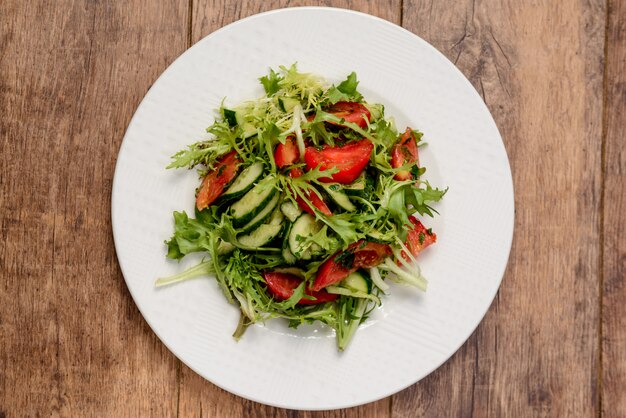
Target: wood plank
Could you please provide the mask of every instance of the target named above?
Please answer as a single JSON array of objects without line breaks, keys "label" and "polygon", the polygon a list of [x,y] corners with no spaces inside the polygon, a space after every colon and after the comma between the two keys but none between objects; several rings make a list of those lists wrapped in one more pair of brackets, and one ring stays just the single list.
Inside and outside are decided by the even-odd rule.
[{"label": "wood plank", "polygon": [[519,7],[519,3],[488,0],[447,2],[405,0],[403,25],[433,44],[460,68],[482,95],[502,133],[512,166],[516,196],[516,230],[509,265],[500,291],[485,319],[470,339],[448,363],[421,382],[393,398],[393,416],[589,416],[597,412],[599,289],[599,205],[601,190],[601,138],[604,26],[604,1],[543,3]]},{"label": "wood plank", "polygon": [[1,30],[0,97],[0,280],[2,288],[0,295],[0,416],[60,415],[65,416],[170,416],[176,414],[177,362],[146,325],[126,289],[115,257],[110,226],[110,195],[115,160],[124,131],[141,98],[161,71],[187,47],[188,0],[158,4],[145,0],[118,2],[66,1],[5,1],[0,2]]},{"label": "wood plank", "polygon": [[273,0],[269,1],[245,0],[234,2],[226,0],[193,0],[192,33],[191,37],[193,44],[210,33],[228,24],[248,16],[267,11],[280,8],[308,6],[324,6],[351,9],[377,16],[397,24],[401,24],[401,0],[375,0],[371,1],[361,0],[327,0],[323,1],[307,0]]},{"label": "wood plank", "polygon": [[[226,392],[206,381],[182,364],[180,388],[180,416],[238,417],[331,417],[338,416],[350,418],[365,417],[380,417],[389,416],[390,406],[390,398],[360,407],[328,412],[301,412],[270,407],[246,400]],[[192,16],[192,42],[196,42],[208,34],[225,25],[250,15],[277,8],[312,5],[320,5],[320,1],[262,1],[247,0],[239,2],[231,2],[223,0],[194,0]],[[382,0],[368,1],[339,0],[323,2],[323,5],[357,10],[378,16],[399,24],[401,15],[401,0],[386,1]]]},{"label": "wood plank", "polygon": [[626,417],[626,238],[626,140],[626,2],[622,0],[609,1],[607,36],[605,111],[604,192],[603,268],[602,351],[602,399],[601,403],[603,415],[607,417]]}]

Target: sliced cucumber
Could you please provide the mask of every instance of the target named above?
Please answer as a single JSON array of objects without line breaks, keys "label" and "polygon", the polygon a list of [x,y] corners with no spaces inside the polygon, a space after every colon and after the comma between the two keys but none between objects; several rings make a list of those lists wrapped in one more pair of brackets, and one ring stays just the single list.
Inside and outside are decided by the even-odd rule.
[{"label": "sliced cucumber", "polygon": [[314,255],[320,252],[321,248],[314,243],[304,248],[302,244],[304,240],[318,232],[321,228],[320,223],[315,220],[315,217],[309,214],[302,214],[292,226],[289,232],[288,239],[289,249],[294,256],[299,259],[308,260]]},{"label": "sliced cucumber", "polygon": [[291,252],[288,246],[283,248],[282,253],[285,262],[291,265],[296,264],[297,260],[293,254]]},{"label": "sliced cucumber", "polygon": [[272,213],[269,219],[268,224],[273,225],[281,225],[283,224],[284,216],[280,209],[277,204],[277,206]]},{"label": "sliced cucumber", "polygon": [[332,285],[325,288],[329,293],[349,296],[355,298],[374,300],[380,306],[380,301],[379,297],[371,293],[372,289],[372,282],[363,272],[358,271],[353,273],[352,273],[337,285]]},{"label": "sliced cucumber", "polygon": [[389,244],[394,243],[394,236],[396,235],[395,231],[391,231],[385,234],[377,230],[372,230],[367,233],[367,240],[382,244]]},{"label": "sliced cucumber", "polygon": [[329,184],[323,184],[324,189],[334,202],[340,207],[345,210],[349,212],[355,211],[356,209],[355,205],[351,202],[347,195],[341,190],[341,186],[336,183],[331,183]]},{"label": "sliced cucumber", "polygon": [[285,229],[283,241],[282,246],[282,255],[285,260],[287,264],[293,265],[298,261],[290,250],[289,245],[289,237],[293,224],[289,222],[285,222]]},{"label": "sliced cucumber", "polygon": [[367,293],[371,293],[372,287],[372,283],[370,279],[366,277],[363,273],[358,271],[351,274],[340,282],[340,286],[348,288],[357,291]]},{"label": "sliced cucumber", "polygon": [[278,104],[280,109],[285,112],[291,112],[296,105],[300,104],[300,100],[299,100],[295,98],[287,97],[279,97],[278,100]]},{"label": "sliced cucumber", "polygon": [[[230,211],[233,218],[233,222],[236,227],[245,225],[251,221],[261,212],[265,209],[267,205],[277,194],[275,187],[274,188],[276,179],[272,176],[269,176],[260,181],[239,200],[231,206]],[[273,209],[272,207],[268,214],[269,215]]]},{"label": "sliced cucumber", "polygon": [[264,166],[263,162],[256,162],[244,169],[236,178],[220,198],[220,201],[225,202],[238,198],[242,196],[253,187],[256,182],[258,182],[263,174]]},{"label": "sliced cucumber", "polygon": [[248,108],[242,108],[235,111],[235,118],[238,125],[242,128],[243,132],[243,138],[248,138],[256,134],[257,130],[256,126],[252,123],[246,120],[246,115],[252,110]]},{"label": "sliced cucumber", "polygon": [[222,111],[224,118],[227,122],[228,124],[231,128],[237,126],[238,124],[236,117],[236,112],[233,110],[225,108],[223,108]]},{"label": "sliced cucumber", "polygon": [[343,190],[346,194],[351,195],[362,195],[365,189],[366,185],[366,174],[364,171],[358,178],[351,183],[343,186]]},{"label": "sliced cucumber", "polygon": [[272,214],[277,207],[280,200],[280,193],[275,193],[271,200],[264,207],[252,220],[242,227],[242,233],[247,233],[257,228],[261,225],[265,223]]},{"label": "sliced cucumber", "polygon": [[275,238],[276,238],[282,229],[282,225],[278,225],[262,224],[257,228],[247,235],[242,236],[238,238],[239,242],[245,246],[258,248],[263,246],[270,242]]},{"label": "sliced cucumber", "polygon": [[302,214],[302,211],[297,205],[290,201],[285,201],[281,206],[281,210],[284,215],[292,222],[295,222],[298,217]]}]

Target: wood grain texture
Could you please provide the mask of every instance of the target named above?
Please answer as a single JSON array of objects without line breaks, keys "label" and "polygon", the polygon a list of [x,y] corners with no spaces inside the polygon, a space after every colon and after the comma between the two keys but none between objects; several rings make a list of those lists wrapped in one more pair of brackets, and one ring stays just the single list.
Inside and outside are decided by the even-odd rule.
[{"label": "wood grain texture", "polygon": [[520,7],[519,3],[484,0],[449,2],[405,0],[403,25],[431,42],[462,70],[482,96],[492,113],[502,133],[512,166],[516,196],[516,229],[510,261],[501,289],[485,319],[470,339],[450,361],[419,384],[394,397],[393,416],[591,416],[597,411],[600,253],[601,137],[604,31],[604,2],[546,2]]},{"label": "wood grain texture", "polygon": [[176,414],[176,361],[145,323],[128,293],[117,264],[110,226],[110,198],[114,164],[124,131],[141,98],[158,75],[186,46],[185,26],[187,19],[187,1],[169,2],[158,8],[148,0],[111,3],[84,1],[0,1],[1,26],[0,103],[1,131],[0,152],[0,283],[0,416],[58,415],[63,416],[166,416]]},{"label": "wood grain texture", "polygon": [[[390,398],[359,407],[335,411],[315,412],[294,411],[271,407],[252,402],[228,393],[206,381],[182,364],[181,371],[179,411],[181,416],[232,417],[344,417],[349,418],[386,417],[390,416]],[[327,6],[353,9],[375,15],[399,24],[401,19],[401,4],[400,0],[386,1],[382,0],[370,1],[339,0],[335,1],[289,1],[285,0],[261,1],[248,0],[239,2],[232,2],[224,0],[194,0],[193,5],[191,26],[192,30],[190,39],[193,44],[215,30],[239,19],[258,13],[278,8],[301,6]]]},{"label": "wood grain texture", "polygon": [[610,1],[608,11],[607,51],[605,122],[604,192],[603,253],[604,257],[603,272],[602,361],[602,411],[605,417],[626,417],[626,176],[626,1]]},{"label": "wood grain texture", "polygon": [[[586,416],[626,417],[626,287],[625,192],[626,155],[626,3],[620,0],[598,0],[524,3],[490,0],[438,2],[434,0],[230,1],[222,0],[127,1],[51,0],[0,1],[0,416],[174,416],[251,417]],[[402,25],[432,43],[460,68],[483,97],[503,135],[513,170],[516,196],[516,230],[509,265],[500,292],[479,328],[451,360],[418,384],[390,398],[361,407],[331,412],[309,413],[272,408],[241,399],[208,383],[174,358],[146,325],[125,287],[115,256],[110,225],[110,194],[116,156],[126,126],[151,83],[185,48],[209,33],[240,18],[274,8],[304,5],[324,5],[360,10]]]},{"label": "wood grain texture", "polygon": [[226,0],[193,0],[193,7],[191,27],[191,41],[195,43],[210,33],[228,24],[245,17],[255,14],[279,8],[309,6],[323,6],[350,9],[359,11],[377,16],[397,24],[401,24],[401,0],[328,0],[321,1],[309,0],[273,0],[269,1],[245,0],[233,2]]}]

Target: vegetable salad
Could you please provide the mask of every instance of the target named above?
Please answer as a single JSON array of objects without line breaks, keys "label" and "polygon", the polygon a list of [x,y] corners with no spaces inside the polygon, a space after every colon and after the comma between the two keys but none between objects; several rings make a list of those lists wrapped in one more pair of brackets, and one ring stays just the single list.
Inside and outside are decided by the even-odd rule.
[{"label": "vegetable salad", "polygon": [[317,75],[300,72],[293,66],[280,68],[259,79],[266,96],[234,106],[221,105],[214,123],[208,129],[211,139],[194,143],[174,155],[168,168],[197,168],[201,178],[195,197],[195,212],[193,217],[184,212],[174,212],[174,234],[167,242],[167,257],[178,260],[191,253],[201,252],[207,256],[197,265],[179,274],[157,280],[156,285],[161,286],[205,275],[213,275],[228,301],[240,307],[241,317],[233,336],[240,339],[249,325],[275,318],[285,318],[291,327],[320,320],[336,331],[338,350],[345,350],[361,322],[380,304],[392,281],[426,290],[427,282],[415,263],[419,253],[436,241],[436,234],[421,222],[437,213],[432,206],[448,191],[431,186],[424,177],[426,169],[419,161],[422,133],[410,127],[399,132],[381,104],[368,103],[358,90],[357,76],[354,72],[338,85],[332,85]]}]

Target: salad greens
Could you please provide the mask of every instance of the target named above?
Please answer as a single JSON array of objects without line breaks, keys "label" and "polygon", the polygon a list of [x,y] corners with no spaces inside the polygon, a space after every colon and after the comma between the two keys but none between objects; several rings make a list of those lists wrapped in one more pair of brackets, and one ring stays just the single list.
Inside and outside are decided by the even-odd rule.
[{"label": "salad greens", "polygon": [[330,85],[318,75],[299,72],[294,64],[259,78],[266,95],[231,108],[222,103],[215,121],[207,130],[213,138],[195,143],[174,154],[168,168],[197,168],[203,181],[197,191],[194,218],[183,212],[174,212],[174,234],[167,242],[167,258],[178,260],[191,253],[203,253],[207,256],[196,266],[170,277],[157,279],[156,286],[162,286],[208,275],[214,276],[228,301],[239,306],[242,316],[233,337],[240,338],[249,325],[273,318],[285,318],[291,327],[319,321],[335,329],[339,350],[345,349],[358,328],[389,288],[386,279],[426,290],[426,281],[414,263],[419,252],[436,241],[436,235],[417,219],[437,213],[433,206],[448,191],[433,187],[422,177],[427,169],[419,164],[418,147],[422,145],[422,133],[410,128],[399,134],[392,119],[386,117],[384,105],[366,102],[357,89],[359,83],[354,72],[338,85]]}]

